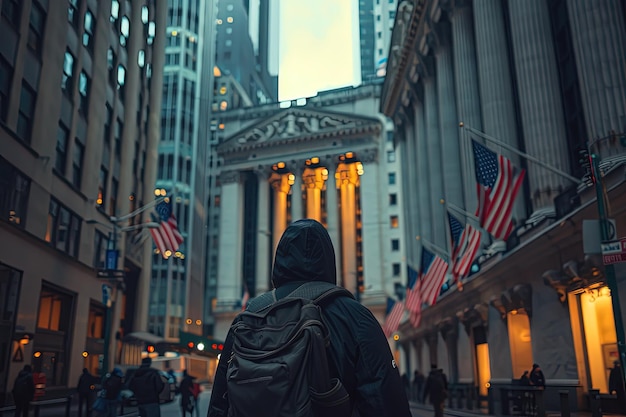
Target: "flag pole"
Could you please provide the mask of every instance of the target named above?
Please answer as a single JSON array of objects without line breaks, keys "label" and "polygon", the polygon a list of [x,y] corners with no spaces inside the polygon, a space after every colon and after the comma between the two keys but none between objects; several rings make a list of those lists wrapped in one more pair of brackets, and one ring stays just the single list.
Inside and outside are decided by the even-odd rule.
[{"label": "flag pole", "polygon": [[469,212],[468,212],[462,208],[455,205],[451,203],[447,203],[447,208],[450,209],[460,215],[466,217],[464,218],[470,219],[477,222],[479,221],[479,218],[475,215]]},{"label": "flag pole", "polygon": [[426,246],[431,250],[435,252],[438,252],[438,254],[443,255],[449,258],[450,256],[446,250],[432,243],[425,239],[420,236],[420,241],[422,241],[424,245],[425,246]]},{"label": "flag pole", "polygon": [[514,153],[551,171],[556,174],[561,176],[577,184],[581,184],[583,182],[581,180],[566,173],[540,160],[539,159],[519,150],[503,142],[473,128],[465,125],[463,122],[460,122],[460,126],[465,129],[474,134],[481,137],[486,140],[498,145]]}]

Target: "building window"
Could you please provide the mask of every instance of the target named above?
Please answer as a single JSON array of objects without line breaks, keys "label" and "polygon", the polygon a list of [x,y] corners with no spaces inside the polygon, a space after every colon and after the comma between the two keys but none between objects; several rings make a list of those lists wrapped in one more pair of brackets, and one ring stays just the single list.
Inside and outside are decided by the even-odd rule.
[{"label": "building window", "polygon": [[111,6],[110,17],[110,22],[115,24],[119,18],[120,4],[118,0],[112,0]]},{"label": "building window", "polygon": [[130,31],[130,21],[127,16],[123,16],[121,20],[120,32],[120,36],[119,41],[120,41],[120,45],[124,47],[126,46]]},{"label": "building window", "polygon": [[50,202],[45,240],[58,249],[74,257],[78,257],[78,252],[80,233],[81,222],[82,220],[67,208],[52,198]]},{"label": "building window", "polygon": [[399,226],[399,220],[398,216],[394,215],[392,216],[390,216],[390,227],[393,228],[398,228]]},{"label": "building window", "polygon": [[100,172],[99,179],[98,193],[96,202],[99,207],[103,208],[106,196],[106,188],[108,177],[108,171],[105,166],[101,166]]},{"label": "building window", "polygon": [[389,195],[389,205],[392,206],[396,206],[397,204],[397,194],[393,193]]},{"label": "building window", "polygon": [[21,227],[24,227],[26,213],[27,211],[28,197],[31,181],[6,160],[0,156],[0,216],[1,218]]},{"label": "building window", "polygon": [[67,50],[64,57],[63,72],[62,82],[61,86],[63,91],[69,96],[71,97],[72,91],[72,87],[74,67],[74,56]]},{"label": "building window", "polygon": [[391,250],[395,252],[400,250],[400,243],[399,239],[392,239],[391,242]]},{"label": "building window", "polygon": [[116,212],[117,197],[119,185],[118,186],[118,181],[116,178],[112,178],[111,181],[110,198],[109,211],[109,215],[111,216],[115,216]]},{"label": "building window", "polygon": [[391,185],[395,185],[396,183],[396,173],[394,172],[392,172],[388,174],[388,184]]},{"label": "building window", "polygon": [[110,84],[113,85],[115,84],[116,75],[115,70],[116,61],[117,61],[116,55],[112,48],[109,47],[107,53],[107,65],[109,80]]},{"label": "building window", "polygon": [[29,24],[28,45],[39,57],[41,49],[43,36],[46,17],[46,14],[42,7],[36,2],[32,2]]},{"label": "building window", "polygon": [[85,14],[84,21],[84,31],[83,35],[82,40],[83,45],[91,52],[93,52],[93,48],[94,44],[93,38],[95,31],[95,21],[92,13],[88,9]]},{"label": "building window", "polygon": [[105,267],[105,262],[106,250],[108,246],[108,240],[107,236],[96,229],[95,233],[94,244],[94,256],[93,265],[95,268],[102,269]]},{"label": "building window", "polygon": [[23,80],[21,90],[19,110],[17,125],[17,135],[23,140],[28,143],[30,143],[33,117],[35,108],[36,94],[34,90]]},{"label": "building window", "polygon": [[400,274],[401,265],[399,263],[396,263],[392,264],[392,272],[394,277],[398,277]]},{"label": "building window", "polygon": [[6,61],[0,56],[0,120],[6,123],[7,114],[9,103],[9,95],[13,73],[13,69],[10,64]]},{"label": "building window", "polygon": [[80,189],[82,177],[82,167],[84,155],[84,145],[76,138],[74,145],[72,167],[72,183],[76,188]]},{"label": "building window", "polygon": [[124,96],[124,92],[125,80],[126,70],[124,66],[122,65],[118,65],[117,72],[117,88],[119,91],[120,96],[123,98]]},{"label": "building window", "polygon": [[2,5],[1,13],[12,25],[19,26],[21,6],[21,0],[3,0]]},{"label": "building window", "polygon": [[79,14],[79,0],[69,0],[68,13],[68,20],[74,28],[78,28]]},{"label": "building window", "polygon": [[387,154],[387,162],[392,163],[396,161],[396,156],[395,151],[388,151]]},{"label": "building window", "polygon": [[90,79],[84,71],[81,71],[79,78],[79,92],[80,94],[79,111],[86,117],[88,113],[88,103],[90,84]]},{"label": "building window", "polygon": [[60,175],[64,176],[66,171],[67,152],[67,148],[69,136],[69,129],[61,122],[59,122],[57,133],[56,153],[55,164],[55,169]]}]

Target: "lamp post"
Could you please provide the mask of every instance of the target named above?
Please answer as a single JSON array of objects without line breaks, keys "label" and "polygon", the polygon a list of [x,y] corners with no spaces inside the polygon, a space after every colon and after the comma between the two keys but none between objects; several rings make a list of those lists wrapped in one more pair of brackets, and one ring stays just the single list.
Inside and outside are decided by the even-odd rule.
[{"label": "lamp post", "polygon": [[[112,279],[117,281],[120,278],[124,279],[124,272],[118,270],[118,263],[119,255],[117,247],[117,241],[120,234],[136,230],[147,228],[158,228],[160,224],[153,222],[142,223],[124,227],[120,227],[119,224],[155,206],[161,202],[167,199],[167,197],[160,197],[145,205],[126,215],[120,217],[110,216],[109,218],[110,224],[103,224],[96,220],[87,220],[86,223],[91,224],[98,223],[113,229],[109,234],[109,239],[106,252],[105,267],[104,274],[99,274],[100,279]],[[107,284],[102,284],[103,303],[105,308],[104,347],[103,352],[102,375],[106,375],[109,371],[110,353],[111,318],[111,313],[113,301],[112,296],[112,288]]]}]

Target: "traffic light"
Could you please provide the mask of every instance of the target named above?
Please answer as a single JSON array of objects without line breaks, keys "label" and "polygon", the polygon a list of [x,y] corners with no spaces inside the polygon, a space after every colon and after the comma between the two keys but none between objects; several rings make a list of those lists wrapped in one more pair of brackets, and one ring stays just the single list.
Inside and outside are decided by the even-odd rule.
[{"label": "traffic light", "polygon": [[583,169],[584,173],[582,179],[589,187],[597,182],[596,181],[594,170],[593,155],[589,153],[588,149],[584,148],[579,150],[579,164]]},{"label": "traffic light", "polygon": [[155,351],[155,346],[153,345],[147,345],[146,350],[149,353],[154,353]]}]

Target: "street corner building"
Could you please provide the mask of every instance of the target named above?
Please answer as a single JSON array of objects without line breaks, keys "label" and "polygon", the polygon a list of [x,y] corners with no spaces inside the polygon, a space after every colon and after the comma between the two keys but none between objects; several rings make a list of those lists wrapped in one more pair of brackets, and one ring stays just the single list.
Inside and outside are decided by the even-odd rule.
[{"label": "street corner building", "polygon": [[0,405],[8,401],[15,377],[25,364],[31,364],[42,389],[36,398],[62,396],[75,386],[84,367],[95,375],[122,361],[119,345],[124,335],[145,328],[147,309],[141,295],[148,293],[152,248],[142,216],[126,216],[155,201],[156,151],[160,128],[158,114],[160,106],[164,55],[164,26],[167,10],[165,1],[72,0],[60,2],[39,0],[1,1],[0,33],[0,223],[0,377]]},{"label": "street corner building", "polygon": [[590,410],[598,395],[604,412],[619,411],[615,396],[609,395],[608,378],[614,361],[620,361],[619,342],[624,343],[626,271],[623,239],[626,235],[626,170],[626,28],[624,3],[617,0],[596,1],[444,1],[416,0],[399,2],[379,110],[394,121],[396,150],[403,156],[402,166],[407,262],[418,271],[423,250],[439,250],[446,261],[456,262],[458,253],[448,249],[460,233],[459,226],[450,233],[448,213],[481,232],[480,245],[470,267],[447,280],[435,300],[420,304],[418,320],[401,321],[396,334],[403,373],[427,372],[432,362],[441,367],[451,380],[449,407],[484,409],[497,414],[519,413],[514,402],[517,380],[536,363],[540,365],[547,380],[542,402],[545,410],[560,410],[560,393],[564,391],[572,409]]}]

